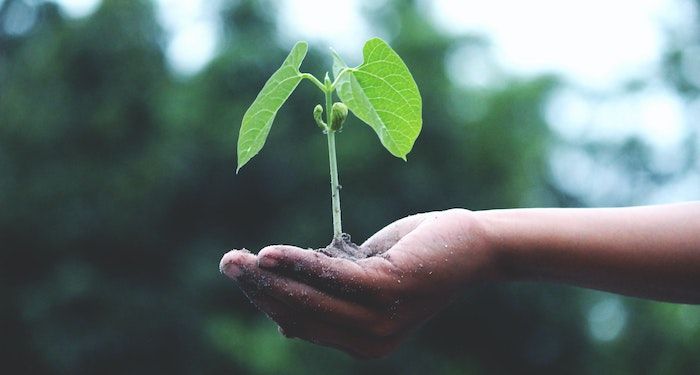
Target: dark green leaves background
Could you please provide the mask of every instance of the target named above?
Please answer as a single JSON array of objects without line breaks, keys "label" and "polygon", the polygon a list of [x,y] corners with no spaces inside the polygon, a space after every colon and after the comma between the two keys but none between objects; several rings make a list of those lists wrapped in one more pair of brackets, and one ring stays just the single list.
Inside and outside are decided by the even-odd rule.
[{"label": "dark green leaves background", "polygon": [[[243,114],[265,81],[285,57],[290,46],[279,46],[272,4],[247,1],[222,2],[224,42],[222,52],[204,71],[187,80],[170,75],[163,54],[164,37],[149,1],[106,0],[92,17],[66,21],[53,3],[29,2],[37,17],[33,28],[21,35],[6,34],[9,7],[23,0],[5,0],[0,7],[0,322],[0,372],[11,374],[304,374],[621,373],[700,373],[700,326],[697,309],[617,297],[565,287],[527,284],[476,287],[416,334],[394,355],[381,361],[357,362],[338,352],[282,338],[275,329],[216,268],[222,253],[237,246],[255,250],[269,243],[289,243],[316,248],[329,242],[331,231],[326,144],[311,117],[312,107],[323,100],[315,87],[301,84],[277,116],[266,151],[257,156],[254,166],[234,175],[236,135]],[[547,171],[548,150],[559,141],[550,134],[543,115],[543,102],[559,83],[555,77],[511,78],[498,88],[478,90],[458,87],[447,78],[444,59],[453,48],[481,40],[451,37],[438,33],[410,1],[389,1],[369,15],[375,25],[394,25],[388,42],[409,65],[423,96],[423,129],[406,164],[381,148],[372,129],[351,118],[338,138],[345,229],[360,242],[386,223],[408,214],[460,206],[474,209],[536,205],[579,206],[586,201],[560,190]],[[617,148],[588,147],[583,150],[612,155],[626,173],[640,181],[649,174],[645,148],[632,141]],[[619,336],[611,341],[597,341],[589,332],[592,307],[624,307],[626,322]],[[311,45],[303,69],[319,76],[332,63],[325,48]],[[669,51],[668,78],[689,99],[699,90],[676,73],[679,50]]]}]

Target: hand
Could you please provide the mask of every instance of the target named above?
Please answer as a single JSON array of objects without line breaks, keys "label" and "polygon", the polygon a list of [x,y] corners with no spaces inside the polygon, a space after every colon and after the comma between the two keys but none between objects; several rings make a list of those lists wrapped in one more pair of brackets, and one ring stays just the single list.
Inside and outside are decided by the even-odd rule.
[{"label": "hand", "polygon": [[316,343],[337,348],[361,358],[383,357],[397,347],[410,331],[447,306],[454,298],[462,286],[472,282],[496,279],[500,277],[494,252],[489,245],[480,223],[471,211],[455,209],[446,211],[413,215],[394,222],[375,234],[361,246],[376,255],[355,261],[329,257],[316,251],[281,245],[265,247],[256,256],[246,251],[232,251],[223,256],[221,263],[222,272],[234,279],[254,303],[277,323],[285,336],[301,338]]}]

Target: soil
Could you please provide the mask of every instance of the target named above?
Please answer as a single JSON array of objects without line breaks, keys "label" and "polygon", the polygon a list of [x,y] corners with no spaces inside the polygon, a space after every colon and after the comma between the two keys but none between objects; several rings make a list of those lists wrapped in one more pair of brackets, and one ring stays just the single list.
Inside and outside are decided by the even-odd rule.
[{"label": "soil", "polygon": [[332,257],[343,258],[353,260],[364,259],[375,254],[369,249],[361,247],[351,241],[351,235],[344,233],[338,238],[334,238],[330,244],[324,248],[320,248],[315,250]]}]

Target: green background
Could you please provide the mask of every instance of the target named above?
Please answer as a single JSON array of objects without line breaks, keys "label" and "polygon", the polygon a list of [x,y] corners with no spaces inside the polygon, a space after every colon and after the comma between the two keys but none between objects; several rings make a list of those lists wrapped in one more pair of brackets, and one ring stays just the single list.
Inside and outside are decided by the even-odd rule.
[{"label": "green background", "polygon": [[[571,374],[700,373],[700,310],[696,307],[646,301],[556,285],[523,284],[479,286],[467,290],[460,300],[421,329],[387,359],[361,362],[333,350],[281,337],[275,328],[217,268],[221,255],[230,248],[258,249],[269,243],[290,243],[305,247],[321,247],[330,241],[331,225],[326,142],[311,118],[312,109],[323,97],[304,81],[280,112],[263,152],[235,176],[235,141],[243,113],[271,72],[279,66],[290,46],[280,46],[272,2],[226,1],[221,8],[224,37],[220,54],[201,72],[187,79],[170,73],[164,54],[164,33],[158,25],[153,4],[147,1],[105,0],[94,14],[84,19],[64,19],[55,3],[6,0],[0,6],[0,359],[0,372],[16,374],[280,374],[368,374],[563,373]],[[610,204],[641,203],[643,194],[697,168],[697,121],[681,154],[688,162],[675,171],[655,171],[648,146],[640,138],[606,143],[564,141],[549,129],[543,109],[547,98],[563,83],[556,76],[508,77],[499,87],[465,88],[449,80],[444,61],[455,47],[488,43],[477,36],[449,36],[437,30],[411,1],[388,1],[367,15],[373,25],[395,25],[388,41],[410,67],[423,96],[424,129],[406,163],[388,154],[369,127],[350,117],[337,142],[345,229],[358,243],[393,220],[412,213],[458,207],[474,209],[537,206],[585,207],[591,201],[565,190],[552,175],[550,165],[554,147],[573,147],[610,165],[635,188],[618,191]],[[697,35],[664,51],[663,80],[688,101],[697,97],[699,89],[681,75],[679,64],[686,49],[700,39]],[[6,33],[11,5],[21,3],[37,15],[33,26],[21,35]],[[324,48],[313,45],[301,69],[321,77],[332,61]],[[624,95],[646,85],[642,79],[619,92]]]}]

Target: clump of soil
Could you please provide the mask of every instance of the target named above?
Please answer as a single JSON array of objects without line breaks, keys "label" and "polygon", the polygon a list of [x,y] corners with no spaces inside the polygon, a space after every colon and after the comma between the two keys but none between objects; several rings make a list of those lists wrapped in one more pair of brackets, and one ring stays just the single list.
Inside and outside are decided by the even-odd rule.
[{"label": "clump of soil", "polygon": [[351,236],[343,232],[339,238],[334,238],[330,244],[324,248],[320,248],[315,250],[332,257],[354,260],[363,259],[374,255],[370,249],[361,247],[351,241]]}]

